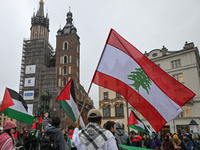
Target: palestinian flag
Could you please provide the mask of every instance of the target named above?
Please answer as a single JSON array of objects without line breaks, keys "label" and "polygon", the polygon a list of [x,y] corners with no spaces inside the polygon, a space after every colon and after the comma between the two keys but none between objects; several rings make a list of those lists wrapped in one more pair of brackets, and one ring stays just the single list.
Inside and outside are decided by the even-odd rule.
[{"label": "palestinian flag", "polygon": [[15,132],[13,135],[14,139],[17,140],[19,139],[17,137],[18,133],[19,132]]},{"label": "palestinian flag", "polygon": [[34,123],[32,127],[31,126],[31,130],[35,133],[37,128],[37,123]]},{"label": "palestinian flag", "polygon": [[20,95],[15,91],[8,88],[6,88],[4,96],[1,107],[0,112],[5,114],[9,117],[20,121],[28,124],[32,124],[34,118],[31,111],[28,107],[26,103],[22,97],[21,95]]},{"label": "palestinian flag", "polygon": [[[56,100],[68,115],[74,122],[77,121],[80,113],[78,109],[77,105],[75,101],[76,99],[75,100],[75,95],[74,86],[72,78],[70,80],[60,94],[57,98]],[[80,125],[83,129],[85,127],[84,123],[82,119],[82,117],[80,117]]]},{"label": "palestinian flag", "polygon": [[143,132],[150,135],[151,136],[152,136],[152,132],[150,130],[137,116],[133,111],[131,111],[128,121],[128,122],[127,126],[134,129],[139,131],[142,132]]},{"label": "palestinian flag", "polygon": [[131,105],[139,112],[143,115],[157,132],[168,122],[169,122],[178,116],[182,111],[181,107],[193,98],[195,95],[192,91],[169,75],[153,62],[149,59],[136,48],[122,37],[115,31],[112,28],[106,42],[106,44],[99,62],[93,78],[92,82],[98,85],[106,88],[116,92],[122,95],[127,101]]},{"label": "palestinian flag", "polygon": [[40,116],[39,123],[38,124],[42,126],[43,124],[43,119],[41,114]]}]

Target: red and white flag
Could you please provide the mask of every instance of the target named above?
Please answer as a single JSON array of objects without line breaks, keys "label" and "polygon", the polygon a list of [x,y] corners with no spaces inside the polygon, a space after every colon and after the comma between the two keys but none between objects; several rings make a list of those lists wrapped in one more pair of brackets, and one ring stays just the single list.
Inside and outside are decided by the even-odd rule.
[{"label": "red and white flag", "polygon": [[146,118],[155,130],[155,131],[159,131],[166,123],[172,120],[178,116],[182,111],[181,107],[196,95],[189,89],[169,75],[144,55],[136,48],[122,37],[115,31],[111,29],[103,52],[96,70],[93,78],[92,82],[100,86],[107,88],[116,92],[124,96],[125,99]]}]

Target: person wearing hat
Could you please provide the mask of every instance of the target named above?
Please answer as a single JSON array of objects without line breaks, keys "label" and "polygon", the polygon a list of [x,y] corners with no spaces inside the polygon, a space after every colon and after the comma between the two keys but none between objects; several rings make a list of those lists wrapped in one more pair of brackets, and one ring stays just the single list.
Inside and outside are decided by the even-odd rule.
[{"label": "person wearing hat", "polygon": [[188,137],[188,134],[183,134],[183,140],[182,141],[185,146],[186,149],[189,150],[193,149],[194,146],[192,142]]},{"label": "person wearing hat", "polygon": [[79,120],[74,123],[75,131],[74,129],[72,146],[73,144],[77,149],[78,150],[97,150],[95,149],[102,150],[118,150],[116,143],[115,138],[111,132],[105,129],[100,126],[102,121],[102,116],[99,110],[95,109],[91,109],[88,113],[87,115],[88,121],[88,125],[83,129],[79,131],[78,129],[80,125]]},{"label": "person wearing hat", "polygon": [[181,140],[179,138],[177,134],[174,134],[173,136],[173,140],[172,145],[173,143],[172,148],[174,150],[186,150],[185,146]]},{"label": "person wearing hat", "polygon": [[0,136],[0,150],[13,150],[14,148],[14,140],[12,136],[12,134],[14,134],[16,130],[17,127],[15,123],[11,121],[6,121],[4,125],[4,129],[2,130],[4,130]]}]

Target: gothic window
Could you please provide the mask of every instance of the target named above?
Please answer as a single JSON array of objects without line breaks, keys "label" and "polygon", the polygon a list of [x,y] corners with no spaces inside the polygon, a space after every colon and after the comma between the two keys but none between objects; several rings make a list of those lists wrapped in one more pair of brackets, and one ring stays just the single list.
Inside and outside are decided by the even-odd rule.
[{"label": "gothic window", "polygon": [[61,79],[59,77],[58,84],[59,88],[61,85]]},{"label": "gothic window", "polygon": [[35,34],[34,32],[35,36],[33,37],[37,37],[37,27],[35,27]]},{"label": "gothic window", "polygon": [[63,57],[61,55],[60,60],[60,64],[63,64]]},{"label": "gothic window", "polygon": [[64,56],[64,63],[65,65],[68,61],[67,60],[67,56]]},{"label": "gothic window", "polygon": [[71,63],[72,56],[70,54],[69,59],[69,63]]},{"label": "gothic window", "polygon": [[59,75],[61,75],[61,67],[59,67]]},{"label": "gothic window", "polygon": [[71,74],[71,66],[69,66],[69,74]]},{"label": "gothic window", "polygon": [[41,31],[41,37],[45,36],[44,35],[44,28],[42,26]]},{"label": "gothic window", "polygon": [[64,67],[64,71],[63,72],[65,76],[67,73],[67,69],[65,65]]},{"label": "gothic window", "polygon": [[68,44],[66,40],[63,44],[63,50],[67,50],[68,48]]},{"label": "gothic window", "polygon": [[120,104],[116,104],[115,107],[115,116],[118,117],[124,116],[124,113],[123,104],[118,105]]},{"label": "gothic window", "polygon": [[63,81],[63,88],[65,86],[67,82],[66,83],[66,78],[64,78]]},{"label": "gothic window", "polygon": [[110,106],[109,104],[106,108],[106,106],[103,107],[103,117],[111,117]]}]

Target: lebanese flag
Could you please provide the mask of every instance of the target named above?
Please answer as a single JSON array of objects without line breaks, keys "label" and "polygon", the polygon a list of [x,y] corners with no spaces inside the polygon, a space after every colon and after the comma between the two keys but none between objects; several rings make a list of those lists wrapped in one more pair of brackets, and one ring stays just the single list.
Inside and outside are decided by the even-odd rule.
[{"label": "lebanese flag", "polygon": [[152,135],[152,133],[150,129],[141,121],[133,111],[131,111],[128,121],[127,127],[128,127],[132,128],[141,132],[143,132],[150,135],[151,137]]},{"label": "lebanese flag", "polygon": [[[75,100],[75,95],[74,86],[72,78],[70,80],[60,94],[57,98],[56,100],[68,115],[74,122],[77,121],[80,113],[78,109],[77,105],[75,101],[76,99]],[[82,117],[80,117],[80,125],[83,129],[85,126],[85,125],[82,119]]]},{"label": "lebanese flag", "polygon": [[37,128],[37,123],[34,123],[32,127],[31,126],[31,130],[35,133],[35,132]]},{"label": "lebanese flag", "polygon": [[39,123],[37,124],[42,125],[43,125],[43,120],[42,115],[40,115]]},{"label": "lebanese flag", "polygon": [[20,121],[28,124],[32,124],[34,118],[31,111],[28,107],[28,106],[24,100],[21,95],[20,95],[15,91],[8,88],[6,88],[4,96],[1,107],[0,112],[6,114],[8,117],[13,118]]},{"label": "lebanese flag", "polygon": [[115,31],[111,29],[103,52],[96,70],[93,78],[92,82],[98,85],[109,89],[123,95],[128,102],[130,104],[147,119],[152,126],[157,132],[168,122],[172,120],[178,116],[182,111],[181,107],[194,97],[195,95],[194,93],[182,84],[169,75],[144,55],[137,49],[122,37]]}]

